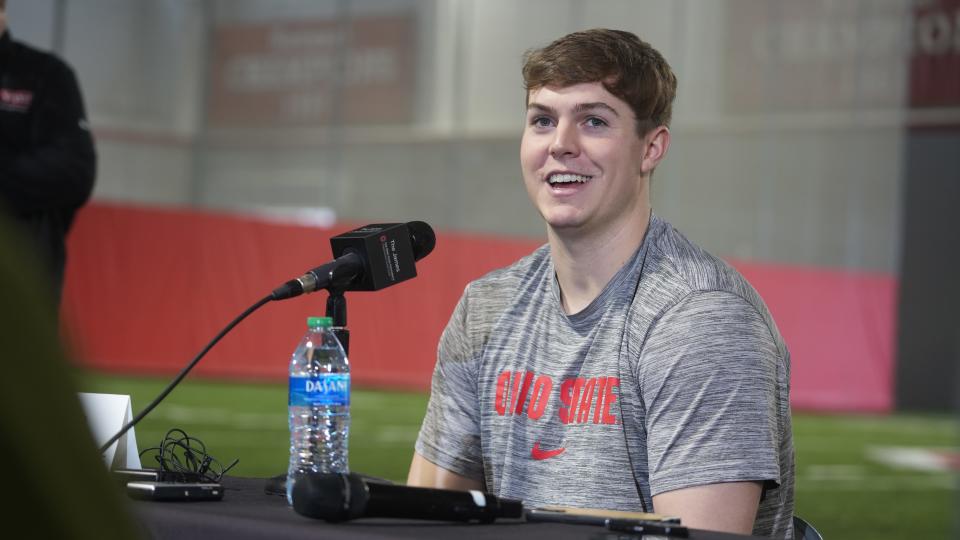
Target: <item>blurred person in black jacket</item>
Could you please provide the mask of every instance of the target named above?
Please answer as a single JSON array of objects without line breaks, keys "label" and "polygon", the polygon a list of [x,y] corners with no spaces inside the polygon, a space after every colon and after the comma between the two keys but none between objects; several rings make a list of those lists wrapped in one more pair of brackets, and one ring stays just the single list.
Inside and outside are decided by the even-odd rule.
[{"label": "blurred person in black jacket", "polygon": [[95,180],[96,158],[93,140],[88,126],[81,93],[72,69],[62,59],[12,40],[6,28],[6,0],[0,0],[0,201],[0,205],[21,228],[50,270],[54,299],[59,304],[66,261],[65,239],[73,221],[75,213],[89,198]]}]

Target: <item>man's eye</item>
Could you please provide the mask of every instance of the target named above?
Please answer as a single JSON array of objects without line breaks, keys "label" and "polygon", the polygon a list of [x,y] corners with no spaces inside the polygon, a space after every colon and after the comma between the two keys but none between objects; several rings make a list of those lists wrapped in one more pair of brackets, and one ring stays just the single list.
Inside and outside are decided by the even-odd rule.
[{"label": "man's eye", "polygon": [[586,119],[586,125],[590,127],[602,127],[607,125],[606,121],[598,117],[590,117]]},{"label": "man's eye", "polygon": [[538,116],[531,119],[530,124],[535,127],[550,127],[552,124],[552,120],[548,117],[542,116]]}]

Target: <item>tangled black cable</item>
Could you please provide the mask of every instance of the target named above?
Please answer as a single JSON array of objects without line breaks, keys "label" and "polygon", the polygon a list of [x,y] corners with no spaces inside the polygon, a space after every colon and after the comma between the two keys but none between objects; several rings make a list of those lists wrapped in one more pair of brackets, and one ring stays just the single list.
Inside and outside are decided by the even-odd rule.
[{"label": "tangled black cable", "polygon": [[178,428],[173,428],[166,433],[159,447],[147,448],[140,452],[140,457],[151,451],[157,452],[155,459],[159,466],[159,480],[169,482],[219,482],[222,477],[240,461],[236,459],[225,469],[218,460],[207,453],[205,445],[202,441],[194,437],[190,437],[186,432]]}]

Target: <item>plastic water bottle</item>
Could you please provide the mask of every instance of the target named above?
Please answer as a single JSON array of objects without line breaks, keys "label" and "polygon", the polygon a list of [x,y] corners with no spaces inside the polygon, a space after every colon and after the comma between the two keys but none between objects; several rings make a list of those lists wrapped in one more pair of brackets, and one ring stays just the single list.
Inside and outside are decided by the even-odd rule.
[{"label": "plastic water bottle", "polygon": [[289,399],[290,457],[287,480],[287,501],[292,504],[293,485],[298,474],[313,472],[348,472],[348,450],[350,386],[349,362],[341,345],[331,328],[332,320],[328,317],[308,317],[307,322],[308,330],[292,355],[289,374]]}]

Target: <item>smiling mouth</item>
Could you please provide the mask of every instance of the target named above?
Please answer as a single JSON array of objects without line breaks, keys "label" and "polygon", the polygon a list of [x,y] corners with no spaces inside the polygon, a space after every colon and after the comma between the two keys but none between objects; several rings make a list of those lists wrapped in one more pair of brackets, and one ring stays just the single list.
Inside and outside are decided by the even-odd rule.
[{"label": "smiling mouth", "polygon": [[589,181],[593,178],[592,176],[566,173],[559,174],[553,174],[548,177],[547,181],[551,186],[555,186],[569,184],[583,184]]}]

